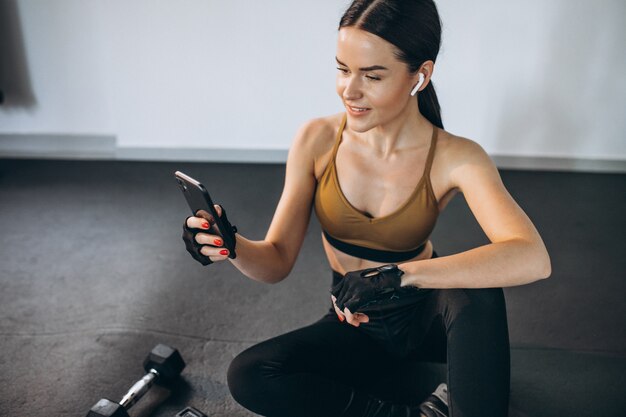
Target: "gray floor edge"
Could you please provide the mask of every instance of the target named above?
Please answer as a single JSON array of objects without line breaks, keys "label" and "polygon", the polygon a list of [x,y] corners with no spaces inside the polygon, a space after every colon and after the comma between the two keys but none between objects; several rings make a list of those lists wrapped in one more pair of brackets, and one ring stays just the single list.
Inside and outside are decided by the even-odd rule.
[{"label": "gray floor edge", "polygon": [[[99,136],[85,137],[61,135],[12,135],[0,134],[0,158],[11,159],[56,159],[101,160],[192,162],[261,163],[286,163],[288,150],[284,149],[198,148],[158,148],[136,147],[117,147],[115,136]],[[601,159],[540,157],[499,155],[490,155],[499,169],[506,169],[612,173],[626,173],[626,159]]]}]

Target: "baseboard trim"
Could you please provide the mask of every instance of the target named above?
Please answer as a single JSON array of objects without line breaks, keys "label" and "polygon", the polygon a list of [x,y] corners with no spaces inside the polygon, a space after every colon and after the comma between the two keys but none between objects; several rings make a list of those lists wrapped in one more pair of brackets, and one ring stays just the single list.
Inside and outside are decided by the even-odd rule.
[{"label": "baseboard trim", "polygon": [[114,159],[116,151],[116,137],[106,135],[79,135],[57,134],[0,134],[0,158],[39,159]]},{"label": "baseboard trim", "polygon": [[501,169],[518,170],[543,171],[591,172],[606,173],[626,173],[626,160],[595,159],[540,157],[516,156],[490,155],[497,167]]},{"label": "baseboard trim", "polygon": [[[118,147],[115,136],[93,135],[0,134],[0,158],[9,159],[56,159],[101,160],[196,162],[242,163],[258,163],[285,164],[289,150],[273,149],[262,149],[158,148],[136,147]],[[539,157],[500,155],[490,155],[499,169],[516,170],[586,172],[611,173],[626,173],[626,160],[571,158]]]},{"label": "baseboard trim", "polygon": [[284,150],[252,149],[234,149],[184,148],[132,148],[118,148],[116,152],[116,159],[121,160],[154,161],[198,162],[244,163],[261,163],[282,164],[286,163],[288,151]]}]

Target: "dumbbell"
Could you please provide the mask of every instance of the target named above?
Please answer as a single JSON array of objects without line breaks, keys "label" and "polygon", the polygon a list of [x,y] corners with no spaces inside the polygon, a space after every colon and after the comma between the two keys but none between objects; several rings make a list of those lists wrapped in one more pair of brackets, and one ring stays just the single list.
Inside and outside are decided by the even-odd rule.
[{"label": "dumbbell", "polygon": [[193,407],[189,406],[177,413],[175,417],[208,417],[208,416],[200,411]]},{"label": "dumbbell", "polygon": [[119,404],[107,399],[102,399],[92,407],[86,417],[129,417],[127,410],[141,398],[157,380],[170,380],[178,376],[184,368],[185,364],[181,356],[177,350],[162,344],[155,346],[143,362],[143,366],[147,374],[133,385],[127,393],[123,397]]}]

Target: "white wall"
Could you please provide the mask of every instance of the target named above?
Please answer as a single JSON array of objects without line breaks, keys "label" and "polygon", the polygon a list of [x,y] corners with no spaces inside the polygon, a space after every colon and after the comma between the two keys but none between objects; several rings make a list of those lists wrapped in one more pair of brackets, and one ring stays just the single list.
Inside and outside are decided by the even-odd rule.
[{"label": "white wall", "polygon": [[[164,1],[142,0],[15,0],[25,61],[35,102],[32,106],[15,105],[10,95],[0,110],[0,143],[18,137],[114,137],[118,148],[150,153],[163,148],[194,149],[248,149],[287,150],[298,125],[310,118],[343,110],[334,90],[336,25],[348,1],[326,0],[304,1],[282,0],[192,0]],[[622,0],[575,1],[569,0],[492,1],[482,0],[467,2],[440,0],[438,5],[444,25],[443,48],[438,59],[433,80],[438,91],[446,130],[478,141],[492,155],[526,156],[626,160],[626,53],[626,3]]]}]

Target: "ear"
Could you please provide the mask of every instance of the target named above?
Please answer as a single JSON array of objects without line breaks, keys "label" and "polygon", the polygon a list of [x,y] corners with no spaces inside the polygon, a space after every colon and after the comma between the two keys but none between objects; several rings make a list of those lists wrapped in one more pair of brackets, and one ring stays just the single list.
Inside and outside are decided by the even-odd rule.
[{"label": "ear", "polygon": [[424,81],[418,91],[423,91],[429,83],[433,73],[434,69],[434,63],[431,59],[423,63],[418,70],[418,71],[413,74],[413,85],[416,85],[419,81],[419,75],[420,73],[424,75]]}]

